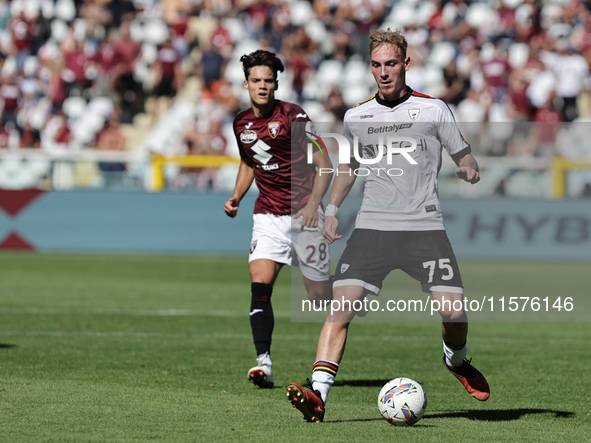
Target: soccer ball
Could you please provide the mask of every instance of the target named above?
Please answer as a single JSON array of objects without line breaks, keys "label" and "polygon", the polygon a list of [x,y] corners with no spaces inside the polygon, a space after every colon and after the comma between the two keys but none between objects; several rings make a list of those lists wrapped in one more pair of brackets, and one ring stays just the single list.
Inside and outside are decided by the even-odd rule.
[{"label": "soccer ball", "polygon": [[423,416],[427,405],[427,400],[422,386],[414,380],[407,378],[397,378],[390,381],[383,386],[378,396],[378,407],[381,415],[393,425],[406,426],[411,426],[418,422]]}]

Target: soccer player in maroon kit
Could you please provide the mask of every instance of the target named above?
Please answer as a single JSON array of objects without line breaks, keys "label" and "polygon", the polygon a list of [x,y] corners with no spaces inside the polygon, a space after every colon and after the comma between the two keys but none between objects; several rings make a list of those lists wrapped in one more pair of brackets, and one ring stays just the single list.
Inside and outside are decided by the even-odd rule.
[{"label": "soccer player in maroon kit", "polygon": [[275,99],[274,93],[278,86],[277,73],[285,71],[282,62],[275,54],[261,49],[241,57],[246,80],[243,85],[250,95],[251,107],[235,116],[233,127],[239,146],[241,161],[233,195],[223,206],[227,216],[235,217],[241,201],[255,179],[259,194],[254,207],[252,240],[250,247],[249,268],[252,292],[250,318],[258,365],[248,371],[248,379],[261,388],[274,387],[270,349],[274,318],[270,300],[275,280],[283,265],[291,265],[292,249],[298,258],[309,300],[327,300],[332,298],[328,244],[322,235],[324,212],[321,202],[333,175],[318,172],[322,168],[332,168],[327,154],[317,150],[312,155],[312,164],[307,164],[307,147],[305,131],[314,132],[312,123],[302,107]]}]

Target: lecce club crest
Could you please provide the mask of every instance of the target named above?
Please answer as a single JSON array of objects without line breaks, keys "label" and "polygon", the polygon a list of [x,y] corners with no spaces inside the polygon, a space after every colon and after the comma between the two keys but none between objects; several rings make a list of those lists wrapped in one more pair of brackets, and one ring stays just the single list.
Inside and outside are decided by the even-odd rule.
[{"label": "lecce club crest", "polygon": [[278,135],[280,131],[280,122],[275,121],[277,122],[269,122],[268,125],[268,132],[271,138],[275,139]]}]

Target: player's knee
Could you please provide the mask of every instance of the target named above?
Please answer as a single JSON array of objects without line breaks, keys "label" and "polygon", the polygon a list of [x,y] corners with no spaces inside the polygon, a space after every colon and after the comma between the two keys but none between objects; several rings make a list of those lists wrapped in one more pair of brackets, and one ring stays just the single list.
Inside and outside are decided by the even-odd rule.
[{"label": "player's knee", "polygon": [[448,323],[446,322],[452,323],[465,322],[467,321],[467,317],[466,313],[463,308],[456,309],[450,308],[452,309],[440,309],[439,312],[442,318],[442,321]]},{"label": "player's knee", "polygon": [[462,294],[448,293],[433,293],[433,299],[436,304],[438,311],[442,318],[442,322],[461,322],[466,321],[466,316],[463,296]]},{"label": "player's knee", "polygon": [[308,285],[308,298],[313,302],[319,302],[328,301],[332,300],[333,296],[332,291],[332,286],[330,281],[323,281],[321,282],[313,282],[313,284]]}]

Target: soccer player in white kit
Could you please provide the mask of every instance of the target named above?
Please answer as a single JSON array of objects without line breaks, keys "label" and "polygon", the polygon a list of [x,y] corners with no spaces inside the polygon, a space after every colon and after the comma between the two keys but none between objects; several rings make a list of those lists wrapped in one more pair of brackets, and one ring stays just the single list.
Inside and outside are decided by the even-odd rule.
[{"label": "soccer player in white kit", "polygon": [[[357,217],[355,229],[337,266],[333,284],[334,300],[362,301],[368,293],[379,294],[383,280],[393,269],[401,269],[421,283],[424,292],[429,292],[434,300],[451,302],[441,307],[444,365],[464,386],[473,397],[481,401],[488,399],[490,392],[486,378],[465,359],[468,325],[465,310],[453,310],[453,301],[463,300],[463,287],[457,262],[445,231],[437,190],[437,176],[441,163],[442,149],[446,150],[457,165],[456,176],[473,185],[480,180],[478,166],[456,124],[452,113],[444,102],[414,91],[406,85],[405,74],[411,66],[411,60],[406,55],[407,43],[400,31],[375,31],[370,37],[371,70],[378,86],[378,92],[374,97],[347,111],[344,120],[344,133],[353,148],[349,163],[341,163],[333,183],[325,218],[324,235],[331,244],[342,237],[336,233],[338,225],[337,211],[353,185],[361,159],[365,163],[375,160],[368,168],[362,205]],[[304,386],[294,383],[288,384],[287,397],[294,407],[301,411],[307,421],[320,422],[324,417],[324,407],[343,355],[349,326],[356,313],[342,303],[342,310],[330,313],[320,334],[311,382]],[[389,152],[382,147],[386,143],[395,148]]]}]

